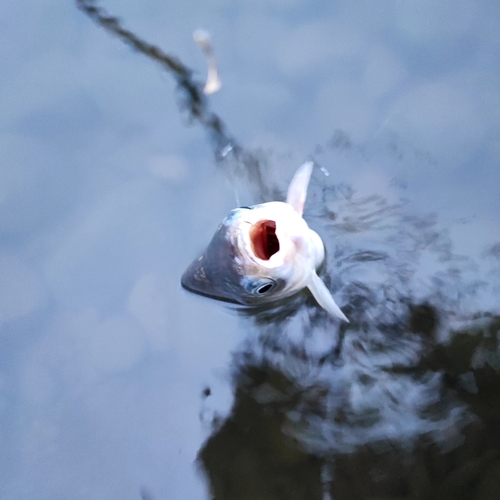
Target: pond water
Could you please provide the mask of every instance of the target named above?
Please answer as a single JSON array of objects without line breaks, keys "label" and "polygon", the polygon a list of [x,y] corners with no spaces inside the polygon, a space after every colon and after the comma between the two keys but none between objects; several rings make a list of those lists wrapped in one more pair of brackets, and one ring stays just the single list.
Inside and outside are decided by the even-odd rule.
[{"label": "pond water", "polygon": [[[98,5],[120,18],[122,25],[196,71],[184,79],[134,50],[93,22],[72,2],[18,0],[2,7],[0,101],[0,499],[333,499],[497,499],[500,476],[500,47],[500,6],[494,1],[327,2],[275,1],[209,2],[109,1]],[[320,310],[306,291],[272,308],[243,310],[185,292],[179,284],[183,271],[207,246],[220,221],[235,206],[282,199],[294,171],[308,158],[316,162],[303,217],[324,239],[328,258],[321,275],[351,322],[345,325]],[[198,102],[189,82],[203,82],[207,63],[191,36],[200,27],[211,32],[223,85],[219,93]]]}]

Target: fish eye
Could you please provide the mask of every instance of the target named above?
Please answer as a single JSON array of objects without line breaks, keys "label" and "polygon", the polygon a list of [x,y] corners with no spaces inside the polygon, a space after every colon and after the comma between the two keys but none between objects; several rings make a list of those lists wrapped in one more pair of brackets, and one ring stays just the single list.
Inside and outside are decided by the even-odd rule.
[{"label": "fish eye", "polygon": [[274,289],[276,285],[275,281],[271,279],[266,279],[268,280],[260,280],[256,282],[254,282],[250,288],[251,293],[255,294],[256,295],[263,295],[269,292]]},{"label": "fish eye", "polygon": [[256,289],[256,293],[259,294],[264,294],[273,289],[275,284],[270,282],[263,285]]}]

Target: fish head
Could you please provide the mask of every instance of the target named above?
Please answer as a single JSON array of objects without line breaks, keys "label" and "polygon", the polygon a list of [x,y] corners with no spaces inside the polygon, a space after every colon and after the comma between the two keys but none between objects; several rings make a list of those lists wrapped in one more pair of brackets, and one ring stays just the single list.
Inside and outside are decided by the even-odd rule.
[{"label": "fish head", "polygon": [[324,260],[324,246],[319,236],[309,228],[305,221],[290,204],[281,202],[270,202],[250,207],[243,207],[232,210],[220,225],[204,253],[188,267],[181,279],[182,286],[188,290],[215,299],[250,306],[254,306],[275,301],[295,294],[307,285],[316,269]]}]

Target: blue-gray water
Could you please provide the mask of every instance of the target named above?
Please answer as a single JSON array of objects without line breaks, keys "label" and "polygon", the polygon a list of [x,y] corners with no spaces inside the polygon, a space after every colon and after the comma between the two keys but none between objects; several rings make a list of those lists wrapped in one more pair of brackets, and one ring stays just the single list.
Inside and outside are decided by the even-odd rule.
[{"label": "blue-gray water", "polygon": [[[496,499],[500,465],[500,354],[499,321],[490,315],[500,313],[500,7],[496,1],[324,2],[279,1],[211,2],[110,1],[102,4],[130,29],[200,72],[194,76],[203,81],[207,65],[191,35],[200,26],[212,33],[224,87],[209,102],[242,147],[260,161],[262,179],[231,153],[217,164],[206,131],[190,121],[170,75],[96,26],[70,1],[17,2],[2,5],[0,33],[0,499],[92,499],[307,498],[341,499],[392,498]],[[352,323],[347,328],[326,317],[304,293],[277,310],[242,316],[221,304],[182,291],[180,274],[206,246],[219,222],[236,203],[245,204],[283,193],[297,166],[312,155],[331,175],[315,170],[304,217],[324,237],[329,257],[324,277]]]}]

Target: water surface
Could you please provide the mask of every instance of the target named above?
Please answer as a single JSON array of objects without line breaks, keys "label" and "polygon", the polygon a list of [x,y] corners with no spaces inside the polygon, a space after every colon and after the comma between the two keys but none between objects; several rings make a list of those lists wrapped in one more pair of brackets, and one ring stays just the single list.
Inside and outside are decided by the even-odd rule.
[{"label": "water surface", "polygon": [[[116,498],[127,499],[272,498],[323,499],[414,498],[493,499],[500,476],[499,242],[500,186],[500,11],[495,1],[318,3],[269,1],[217,2],[110,1],[103,5],[131,30],[196,69],[194,80],[203,81],[206,63],[190,36],[200,26],[212,32],[224,88],[207,103],[227,124],[221,136],[192,119],[172,76],[98,27],[70,2],[45,1],[34,4],[23,0],[4,6],[0,28],[1,56],[0,91],[0,497],[10,499]],[[326,316],[305,292],[278,308],[245,314],[181,290],[179,276],[209,241],[217,225],[234,205],[280,199],[297,167],[312,156],[330,175],[315,170],[304,217],[325,240],[329,259],[322,275],[352,323],[344,326]],[[230,152],[221,138],[235,140]]]}]

